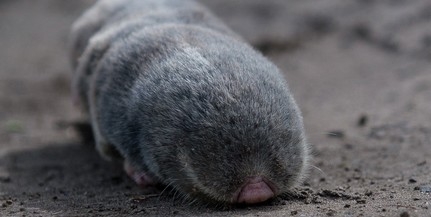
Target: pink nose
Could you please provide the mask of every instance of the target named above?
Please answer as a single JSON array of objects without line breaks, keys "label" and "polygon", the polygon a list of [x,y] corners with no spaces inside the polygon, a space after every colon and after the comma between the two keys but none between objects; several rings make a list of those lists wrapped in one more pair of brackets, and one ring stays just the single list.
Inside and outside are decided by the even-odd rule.
[{"label": "pink nose", "polygon": [[246,183],[233,198],[235,203],[243,203],[250,204],[259,203],[267,200],[275,196],[275,192],[274,191],[262,177],[252,177],[246,181]]}]

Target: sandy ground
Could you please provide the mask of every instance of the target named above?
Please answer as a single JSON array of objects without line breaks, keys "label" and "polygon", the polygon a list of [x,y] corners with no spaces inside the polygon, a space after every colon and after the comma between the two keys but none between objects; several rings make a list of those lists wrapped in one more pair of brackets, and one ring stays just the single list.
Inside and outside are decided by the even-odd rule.
[{"label": "sandy ground", "polygon": [[338,216],[431,216],[431,2],[427,0],[358,0],[354,1],[336,0],[310,0],[298,1],[268,0],[264,1],[204,0],[223,20],[257,48],[262,51],[284,71],[293,92],[303,112],[308,136],[314,151],[313,167],[309,179],[290,197],[278,198],[264,205],[220,210],[192,207],[178,203],[171,198],[146,194],[126,177],[120,166],[102,160],[91,146],[82,144],[74,130],[64,124],[78,119],[79,113],[72,105],[69,92],[70,68],[67,59],[66,41],[71,23],[92,2],[81,0],[68,1],[62,0],[0,0],[0,216],[130,216],[134,215],[169,216]]}]

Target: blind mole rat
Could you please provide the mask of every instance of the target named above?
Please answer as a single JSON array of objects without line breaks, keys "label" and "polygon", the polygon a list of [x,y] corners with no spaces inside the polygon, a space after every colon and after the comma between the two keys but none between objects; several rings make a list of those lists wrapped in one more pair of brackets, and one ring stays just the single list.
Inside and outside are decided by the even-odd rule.
[{"label": "blind mole rat", "polygon": [[287,191],[302,181],[307,169],[309,153],[300,112],[279,69],[235,34],[205,8],[193,0],[100,0],[83,14],[74,24],[71,31],[70,54],[74,73],[72,87],[74,100],[86,113],[94,131],[97,149],[105,159],[124,158],[125,170],[139,185],[148,186],[157,183],[171,186],[186,198],[195,200],[229,204],[243,203],[250,204],[262,202]]}]

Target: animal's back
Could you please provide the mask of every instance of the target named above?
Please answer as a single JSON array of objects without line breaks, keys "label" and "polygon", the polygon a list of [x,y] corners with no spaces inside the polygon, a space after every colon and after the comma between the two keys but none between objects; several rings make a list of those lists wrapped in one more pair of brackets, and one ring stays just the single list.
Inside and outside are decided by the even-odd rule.
[{"label": "animal's back", "polygon": [[[187,0],[101,0],[83,14],[73,25],[70,39],[71,55],[71,60],[73,67],[76,67],[78,58],[81,56],[87,46],[90,39],[96,35],[119,33],[126,31],[130,27],[137,29],[153,25],[157,25],[165,23],[179,23],[201,25],[218,30],[227,34],[234,34],[202,6],[193,1]],[[108,38],[115,40],[115,34]]]},{"label": "animal's back", "polygon": [[110,47],[118,43],[123,43],[131,35],[143,29],[163,25],[185,25],[198,26],[215,30],[221,33],[237,37],[233,32],[209,12],[199,4],[193,1],[185,0],[100,0],[73,24],[70,40],[71,60],[72,66],[75,71],[74,80],[72,86],[72,90],[75,103],[80,105],[83,110],[88,111],[88,101],[89,81],[97,66],[99,61]]}]

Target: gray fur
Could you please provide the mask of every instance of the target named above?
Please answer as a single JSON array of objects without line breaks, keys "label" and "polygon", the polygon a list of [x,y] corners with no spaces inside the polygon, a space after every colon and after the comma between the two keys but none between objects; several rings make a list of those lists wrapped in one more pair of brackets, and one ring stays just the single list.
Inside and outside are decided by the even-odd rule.
[{"label": "gray fur", "polygon": [[181,0],[102,0],[89,9],[75,24],[72,30],[71,45],[72,64],[75,70],[73,85],[75,97],[89,114],[96,138],[96,145],[101,154],[110,160],[117,151],[135,167],[150,174],[163,183],[172,186],[186,196],[221,202],[230,202],[233,194],[243,183],[246,178],[252,176],[263,176],[275,183],[279,193],[285,192],[301,181],[307,168],[308,156],[308,146],[305,138],[301,114],[279,69],[244,42],[202,6],[192,1]]}]

